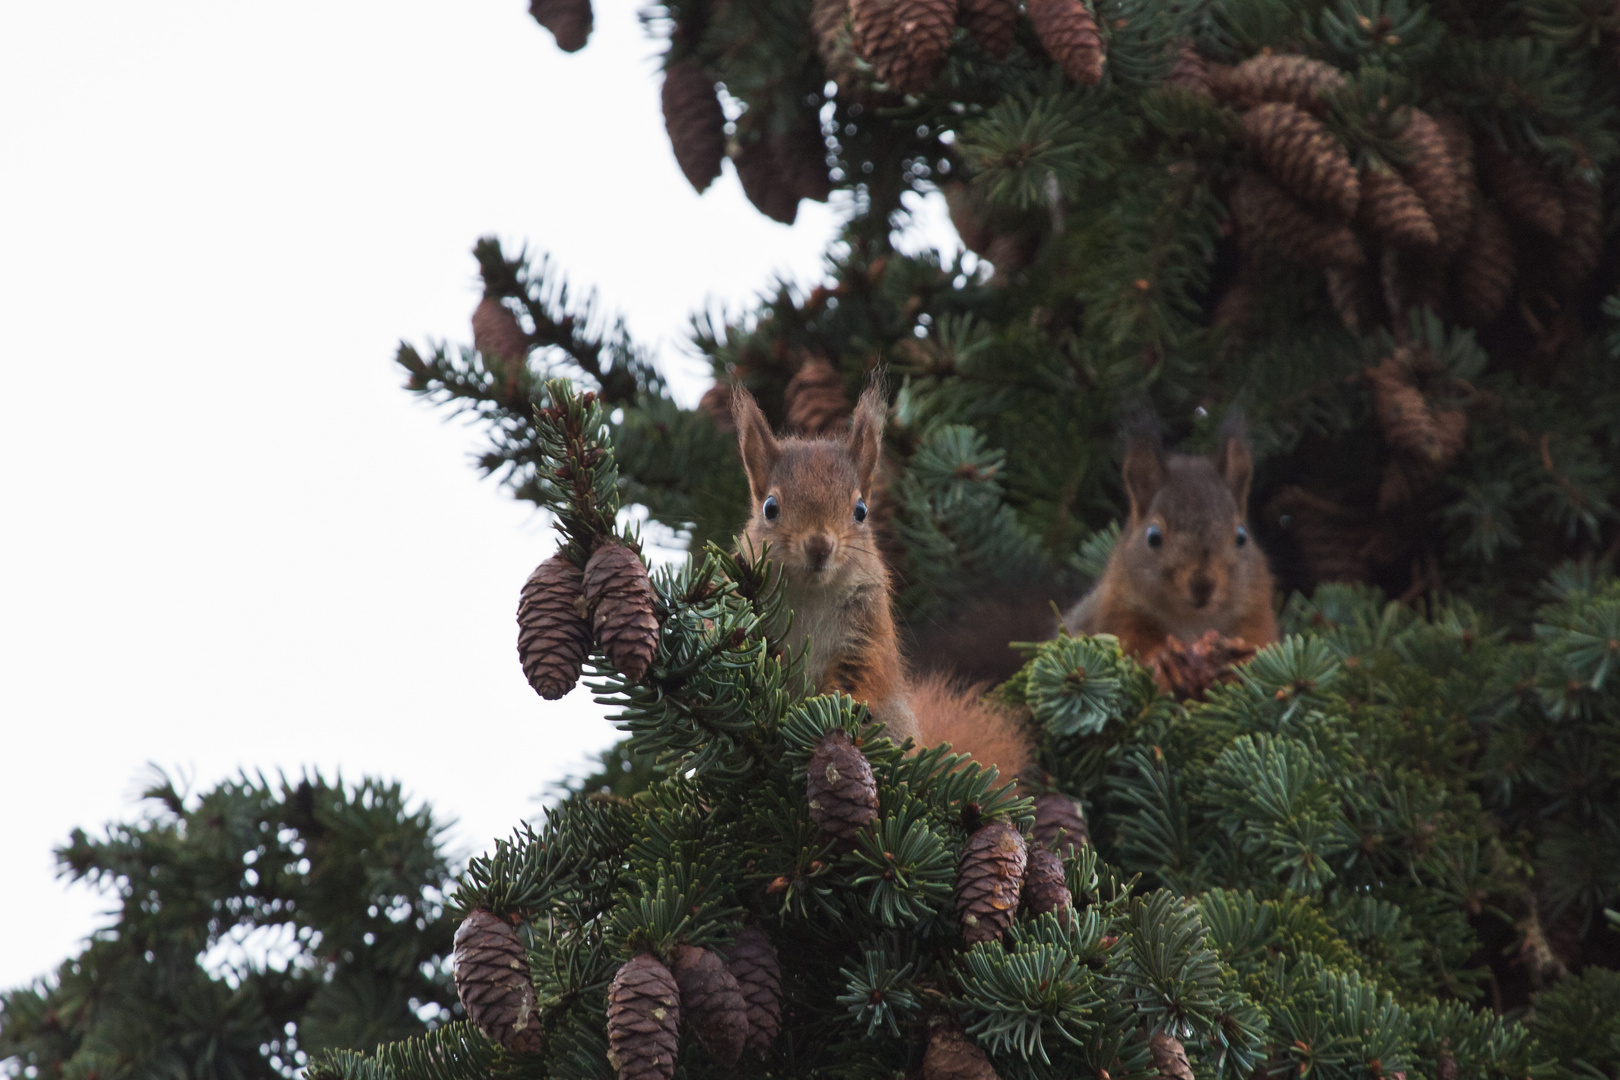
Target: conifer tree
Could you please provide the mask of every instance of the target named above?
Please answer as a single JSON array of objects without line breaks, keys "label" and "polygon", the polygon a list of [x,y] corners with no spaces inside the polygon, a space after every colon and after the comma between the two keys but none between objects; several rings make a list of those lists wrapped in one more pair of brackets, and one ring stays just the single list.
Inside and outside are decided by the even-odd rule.
[{"label": "conifer tree", "polygon": [[[522,348],[400,348],[411,390],[484,419],[492,438],[481,467],[556,517],[565,545],[540,582],[586,582],[525,595],[525,640],[584,644],[593,688],[629,736],[613,771],[474,863],[454,896],[457,915],[525,948],[528,970],[499,1008],[368,1055],[328,1055],[312,1077],[1071,1077],[1571,1078],[1620,1075],[1620,757],[1620,586],[1612,576],[1620,453],[1620,303],[1613,232],[1620,18],[1608,0],[1306,0],[1006,0],[669,0],[647,22],[668,43],[665,106],[675,156],[700,191],[713,180],[718,122],[747,197],[772,218],[842,188],[854,209],[814,287],[775,286],[743,317],[693,327],[717,381],[696,410],[678,408],[648,355],[568,291],[555,267],[478,243],[484,287]],[[881,494],[873,506],[899,586],[898,612],[916,652],[1003,676],[993,694],[1027,715],[1041,767],[1014,786],[941,748],[906,752],[847,697],[813,695],[782,636],[784,598],[768,566],[729,542],[750,508],[726,402],[745,385],[779,427],[826,428],[880,366],[894,389]],[[1150,407],[1182,445],[1207,449],[1230,406],[1247,411],[1256,455],[1251,521],[1278,574],[1284,639],[1256,653],[1185,650],[1171,669],[1147,670],[1109,638],[1055,636],[1041,610],[1073,598],[1107,561],[1123,506],[1114,447],[1122,413]],[[943,193],[966,250],[947,259],[895,250],[903,193]],[[632,504],[689,545],[686,564],[643,578],[620,510]],[[1007,631],[952,653],[963,623]]]}]

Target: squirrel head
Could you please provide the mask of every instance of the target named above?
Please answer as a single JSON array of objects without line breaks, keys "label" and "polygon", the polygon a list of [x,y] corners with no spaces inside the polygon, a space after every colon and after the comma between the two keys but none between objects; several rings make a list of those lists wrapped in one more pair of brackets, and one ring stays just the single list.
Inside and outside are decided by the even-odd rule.
[{"label": "squirrel head", "polygon": [[1251,452],[1239,418],[1230,419],[1223,427],[1218,448],[1212,457],[1166,453],[1156,433],[1138,432],[1129,437],[1122,475],[1130,504],[1129,522],[1118,542],[1117,554],[1137,597],[1156,612],[1178,620],[1196,621],[1242,601],[1244,589],[1256,575],[1265,573],[1264,555],[1246,528],[1246,508],[1253,468]]},{"label": "squirrel head", "polygon": [[776,437],[751,394],[739,387],[733,394],[732,410],[752,497],[751,512],[743,533],[757,550],[769,544],[771,559],[802,580],[829,582],[842,577],[846,570],[880,561],[869,520],[869,502],[880,453],[886,402],[880,387],[872,386],[861,395],[847,439]]}]

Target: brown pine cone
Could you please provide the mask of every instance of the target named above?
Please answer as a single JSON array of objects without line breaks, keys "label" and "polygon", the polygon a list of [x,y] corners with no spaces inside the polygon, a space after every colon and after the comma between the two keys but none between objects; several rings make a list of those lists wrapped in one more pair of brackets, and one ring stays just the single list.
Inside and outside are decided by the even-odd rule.
[{"label": "brown pine cone", "polygon": [[1105,46],[1095,17],[1081,0],[1026,0],[1025,6],[1043,47],[1069,78],[1082,85],[1097,85],[1101,80],[1106,59]]},{"label": "brown pine cone", "polygon": [[717,382],[702,394],[698,408],[709,416],[719,430],[729,434],[735,433],[736,427],[732,412],[733,386],[729,383]]},{"label": "brown pine cone", "polygon": [[1365,257],[1354,234],[1347,225],[1311,211],[1266,177],[1252,170],[1245,170],[1231,194],[1230,207],[1239,228],[1239,240],[1245,250],[1256,255],[1275,255],[1308,265],[1356,267],[1365,264]]},{"label": "brown pine cone", "polygon": [[923,1062],[922,1080],[1000,1080],[985,1053],[962,1031],[947,1025],[940,1025],[933,1028]]},{"label": "brown pine cone", "polygon": [[807,794],[811,818],[824,834],[850,841],[877,816],[878,802],[876,783],[870,764],[845,731],[835,730],[825,736],[812,756],[808,768]]},{"label": "brown pine cone", "polygon": [[715,87],[715,80],[690,58],[670,62],[666,68],[661,97],[665,126],[678,164],[691,185],[701,193],[720,175],[726,149],[725,120]]},{"label": "brown pine cone", "polygon": [[817,50],[829,78],[842,89],[849,89],[856,84],[859,74],[859,61],[853,47],[853,35],[849,0],[814,0],[811,15],[811,28],[816,40]]},{"label": "brown pine cone", "polygon": [[1297,55],[1259,55],[1244,61],[1225,71],[1213,88],[1219,101],[1245,109],[1269,102],[1286,103],[1311,112],[1321,112],[1325,107],[1322,95],[1342,88],[1346,81],[1342,72],[1325,62]]},{"label": "brown pine cone", "polygon": [[763,135],[740,144],[734,153],[734,161],[745,195],[758,210],[775,221],[790,225],[796,220],[799,197],[782,174],[775,153],[775,147]]},{"label": "brown pine cone", "polygon": [[988,54],[998,60],[1005,59],[1015,46],[1015,30],[1019,16],[1018,0],[960,0],[959,23]]},{"label": "brown pine cone", "polygon": [[1366,267],[1354,268],[1331,266],[1324,271],[1329,297],[1341,320],[1349,330],[1368,331],[1380,321],[1382,314],[1380,286],[1376,275],[1370,273]]},{"label": "brown pine cone", "polygon": [[1238,681],[1232,667],[1253,658],[1258,650],[1240,637],[1225,637],[1212,628],[1191,644],[1185,645],[1173,635],[1168,636],[1163,644],[1150,655],[1147,664],[1160,688],[1180,700],[1203,700],[1207,691],[1214,685]]},{"label": "brown pine cone", "polygon": [[529,339],[522,329],[515,314],[495,297],[485,296],[478,305],[472,317],[474,347],[488,359],[493,359],[495,363],[487,365],[496,371],[514,371],[526,362],[530,346]]},{"label": "brown pine cone", "polygon": [[963,849],[956,882],[956,907],[963,929],[964,941],[970,946],[980,942],[998,940],[1016,916],[1027,855],[1025,842],[1019,831],[1008,824],[997,822],[983,826],[969,838]]},{"label": "brown pine cone", "polygon": [[1418,195],[1394,170],[1381,162],[1371,162],[1361,170],[1360,183],[1362,195],[1357,217],[1358,223],[1385,243],[1399,248],[1434,248],[1440,243],[1436,226]]},{"label": "brown pine cone", "polygon": [[1038,847],[1029,851],[1021,895],[1024,905],[1030,913],[1037,915],[1055,911],[1066,926],[1071,916],[1072,896],[1067,886],[1061,859],[1053,852],[1043,847]]},{"label": "brown pine cone", "polygon": [[781,973],[777,952],[764,930],[751,925],[740,931],[731,949],[727,966],[737,981],[746,1004],[748,1024],[747,1048],[762,1056],[768,1052],[781,1027]]},{"label": "brown pine cone", "polygon": [[1543,167],[1520,156],[1493,148],[1486,158],[1487,174],[1493,194],[1507,215],[1542,234],[1554,238],[1562,236],[1566,221],[1566,208],[1559,185]]},{"label": "brown pine cone", "polygon": [[1474,139],[1465,119],[1453,113],[1443,113],[1432,118],[1458,171],[1461,184],[1469,191],[1471,200],[1477,195],[1476,187],[1478,182]]},{"label": "brown pine cone", "polygon": [[681,1015],[679,986],[670,971],[651,954],[643,953],[621,965],[609,987],[607,1016],[608,1058],[620,1080],[672,1080],[678,1056],[678,1029]]},{"label": "brown pine cone", "polygon": [[1466,240],[1472,216],[1471,181],[1466,178],[1464,168],[1455,158],[1450,142],[1440,124],[1427,113],[1415,109],[1410,111],[1408,123],[1402,137],[1408,158],[1404,171],[1405,178],[1422,202],[1436,231],[1437,244],[1442,255],[1448,257],[1456,252]]},{"label": "brown pine cone", "polygon": [[1392,448],[1416,460],[1443,468],[1453,462],[1464,447],[1467,427],[1466,414],[1458,410],[1434,410],[1418,385],[1407,349],[1396,349],[1376,367],[1367,369],[1366,374],[1373,393],[1375,412],[1386,440]]},{"label": "brown pine cone", "polygon": [[1036,842],[1065,858],[1071,857],[1078,847],[1089,842],[1089,831],[1079,804],[1067,796],[1055,792],[1036,797],[1033,835]]},{"label": "brown pine cone", "polygon": [[827,147],[817,119],[801,117],[798,125],[791,132],[772,134],[771,139],[778,169],[787,184],[800,198],[826,203],[832,189],[827,160]]},{"label": "brown pine cone", "polygon": [[830,362],[818,357],[807,359],[789,382],[784,392],[786,427],[789,432],[812,436],[831,435],[848,425],[852,408],[845,393],[843,379]]},{"label": "brown pine cone", "polygon": [[995,232],[989,227],[987,209],[981,196],[970,184],[962,181],[951,181],[944,186],[950,219],[966,249],[984,258],[995,237]]},{"label": "brown pine cone", "polygon": [[517,618],[519,627],[518,648],[521,664],[530,684],[541,697],[555,701],[567,694],[577,683],[591,642],[591,629],[584,615],[582,573],[564,554],[558,553],[538,566],[522,588]]},{"label": "brown pine cone", "polygon": [[600,545],[587,563],[583,578],[583,592],[596,640],[612,664],[631,681],[639,680],[644,676],[656,652],[659,636],[654,594],[644,565],[636,552],[621,544],[609,541]]},{"label": "brown pine cone", "polygon": [[559,48],[566,52],[577,52],[585,45],[593,25],[593,14],[590,0],[531,0],[530,13],[542,26],[551,31]]},{"label": "brown pine cone", "polygon": [[1168,1080],[1194,1080],[1194,1076],[1182,1042],[1168,1035],[1159,1032],[1150,1038],[1150,1050],[1154,1064],[1160,1075]]},{"label": "brown pine cone", "polygon": [[948,51],[958,12],[958,0],[849,0],[855,52],[872,65],[877,79],[899,94],[921,93],[933,83]]},{"label": "brown pine cone", "polygon": [[713,951],[682,944],[675,949],[670,968],[680,991],[680,1012],[706,1049],[724,1066],[731,1067],[740,1059],[749,1035],[749,1023],[747,1005],[737,980]]},{"label": "brown pine cone", "polygon": [[1481,205],[1475,215],[1466,241],[1457,258],[1453,278],[1453,291],[1462,321],[1469,326],[1482,327],[1492,323],[1503,309],[1512,290],[1517,271],[1515,246],[1508,225],[1492,204]]},{"label": "brown pine cone", "polygon": [[1186,43],[1179,48],[1177,58],[1165,80],[1165,85],[1182,89],[1194,94],[1207,97],[1213,95],[1216,80],[1212,79],[1211,66],[1192,44]]},{"label": "brown pine cone", "polygon": [[510,1050],[538,1054],[544,1049],[544,1035],[535,1012],[536,1000],[526,950],[512,925],[486,910],[474,909],[458,927],[454,940],[454,977],[459,997],[469,1017],[484,1036]]},{"label": "brown pine cone", "polygon": [[1557,293],[1568,294],[1578,288],[1598,265],[1603,249],[1603,203],[1600,189],[1576,177],[1569,177],[1562,185],[1565,227],[1547,268],[1549,283]]},{"label": "brown pine cone", "polygon": [[1361,197],[1360,186],[1355,169],[1343,144],[1317,119],[1292,104],[1269,101],[1256,106],[1242,116],[1245,137],[1257,160],[1277,183],[1305,202],[1327,209],[1347,222],[1354,218]]}]

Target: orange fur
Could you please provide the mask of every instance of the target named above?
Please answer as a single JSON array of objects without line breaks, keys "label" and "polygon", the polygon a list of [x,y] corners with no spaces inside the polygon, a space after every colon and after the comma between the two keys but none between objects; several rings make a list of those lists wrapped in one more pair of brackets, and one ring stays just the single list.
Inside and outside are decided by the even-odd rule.
[{"label": "orange fur", "polygon": [[920,744],[928,747],[948,742],[955,752],[970,754],[979,765],[996,767],[1003,782],[1023,775],[1031,764],[1033,749],[1025,726],[1014,712],[984,698],[985,685],[966,686],[944,675],[932,674],[916,680],[911,687],[909,702],[918,722]]}]

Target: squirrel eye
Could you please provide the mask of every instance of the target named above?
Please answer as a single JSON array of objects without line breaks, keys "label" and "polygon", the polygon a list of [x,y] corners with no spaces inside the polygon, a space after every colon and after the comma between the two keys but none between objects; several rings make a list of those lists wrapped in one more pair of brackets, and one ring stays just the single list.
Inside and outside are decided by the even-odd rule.
[{"label": "squirrel eye", "polygon": [[1150,548],[1158,549],[1162,546],[1163,538],[1161,529],[1156,525],[1150,525],[1146,531],[1146,536],[1147,542]]},{"label": "squirrel eye", "polygon": [[856,522],[864,522],[868,515],[868,508],[864,500],[858,499],[854,507],[853,515]]},{"label": "squirrel eye", "polygon": [[763,503],[763,512],[764,516],[767,521],[775,521],[779,517],[780,509],[777,498],[773,495],[767,497]]},{"label": "squirrel eye", "polygon": [[1245,526],[1239,526],[1236,531],[1235,542],[1236,546],[1241,548],[1245,545],[1248,539],[1248,534]]}]

